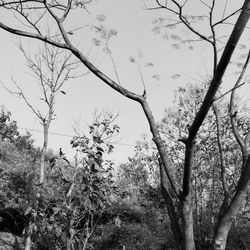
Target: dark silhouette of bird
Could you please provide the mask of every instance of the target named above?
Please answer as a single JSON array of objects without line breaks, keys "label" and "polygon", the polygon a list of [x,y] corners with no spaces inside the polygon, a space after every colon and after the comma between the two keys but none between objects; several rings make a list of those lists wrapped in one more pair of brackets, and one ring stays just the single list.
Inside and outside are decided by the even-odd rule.
[{"label": "dark silhouette of bird", "polygon": [[66,92],[61,90],[60,92],[65,95],[66,95]]},{"label": "dark silhouette of bird", "polygon": [[62,148],[59,148],[59,156],[62,157],[65,155],[62,151]]},{"label": "dark silhouette of bird", "polygon": [[70,165],[70,162],[66,159],[65,155],[62,151],[62,148],[59,148],[59,157],[64,160]]}]

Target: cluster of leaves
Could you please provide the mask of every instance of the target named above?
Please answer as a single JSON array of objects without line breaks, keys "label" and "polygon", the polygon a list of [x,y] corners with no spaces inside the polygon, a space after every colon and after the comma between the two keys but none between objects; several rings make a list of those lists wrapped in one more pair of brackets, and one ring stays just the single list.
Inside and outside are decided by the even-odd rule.
[{"label": "cluster of leaves", "polygon": [[96,154],[98,151],[108,153],[106,154],[112,153],[114,147],[110,141],[113,138],[119,134],[120,127],[116,124],[113,124],[114,121],[116,117],[113,114],[100,112],[102,113],[98,114],[97,114],[93,122],[89,127],[89,134],[87,135],[78,135],[72,138],[71,143],[72,147],[74,148],[79,152],[89,155]]},{"label": "cluster of leaves", "polygon": [[94,37],[92,41],[95,46],[101,46],[103,47],[103,51],[108,54],[111,54],[111,51],[109,47],[109,42],[112,37],[116,36],[118,32],[114,29],[107,29],[105,25],[102,23],[106,20],[106,16],[104,15],[98,15],[97,18],[98,23],[97,25],[93,25],[92,28],[95,33],[96,37]]},{"label": "cluster of leaves", "polygon": [[[178,32],[176,28],[178,26],[179,22],[170,18],[165,18],[161,17],[156,19],[152,22],[153,26],[152,31],[155,35],[161,35],[161,37],[168,40],[172,43],[171,45],[173,49],[180,49],[184,47],[187,49],[192,50],[194,49],[194,39],[192,38],[187,38],[183,39],[183,35],[182,37]],[[199,21],[204,20],[200,17],[191,16],[190,19],[195,18],[199,18],[200,20]]]}]

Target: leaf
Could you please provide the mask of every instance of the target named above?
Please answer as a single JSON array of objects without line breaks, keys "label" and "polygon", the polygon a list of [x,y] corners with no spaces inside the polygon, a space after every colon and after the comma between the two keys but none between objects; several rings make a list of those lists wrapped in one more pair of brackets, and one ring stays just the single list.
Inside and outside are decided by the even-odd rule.
[{"label": "leaf", "polygon": [[146,64],[145,62],[145,67],[151,67],[155,65],[151,62],[147,62]]},{"label": "leaf", "polygon": [[179,74],[175,74],[171,76],[172,80],[173,78],[174,80],[179,78],[180,77],[182,76]]},{"label": "leaf", "polygon": [[236,63],[236,66],[240,68],[243,68],[244,64],[242,63]]},{"label": "leaf", "polygon": [[170,37],[171,39],[176,40],[180,40],[180,37],[174,34],[173,33]]},{"label": "leaf", "polygon": [[107,47],[104,47],[103,50],[105,53],[110,54],[111,54],[111,50]]},{"label": "leaf", "polygon": [[92,26],[95,30],[97,32],[103,32],[103,27],[101,24],[99,28],[99,26],[94,26],[96,25]]},{"label": "leaf", "polygon": [[24,214],[25,216],[29,214],[30,214],[30,213],[32,209],[32,207],[28,207],[25,211]]},{"label": "leaf", "polygon": [[158,81],[160,80],[160,75],[158,74],[154,75],[153,74],[153,78]]},{"label": "leaf", "polygon": [[155,35],[159,34],[161,30],[160,29],[159,27],[154,27],[152,30],[152,31]]},{"label": "leaf", "polygon": [[103,148],[102,148],[98,146],[96,147],[97,151],[99,151],[104,152]]},{"label": "leaf", "polygon": [[133,57],[129,57],[129,62],[134,63],[135,63],[135,58]]},{"label": "leaf", "polygon": [[180,46],[177,44],[172,44],[171,46],[175,49],[180,49]]},{"label": "leaf", "polygon": [[55,214],[59,212],[60,210],[61,209],[57,207],[53,207],[52,209],[54,213]]},{"label": "leaf", "polygon": [[99,39],[95,38],[93,39],[92,40],[95,46],[100,46],[101,45],[101,41]]},{"label": "leaf", "polygon": [[111,36],[114,36],[118,34],[118,33],[115,29],[111,29],[109,32],[110,37]]},{"label": "leaf", "polygon": [[120,228],[121,228],[121,224],[122,222],[119,216],[119,214],[115,219],[115,225]]},{"label": "leaf", "polygon": [[97,15],[96,19],[98,20],[96,21],[102,22],[106,20],[106,16],[103,14],[99,14],[100,15]]},{"label": "leaf", "polygon": [[245,49],[246,47],[246,45],[244,44],[240,44],[238,45],[239,49]]}]

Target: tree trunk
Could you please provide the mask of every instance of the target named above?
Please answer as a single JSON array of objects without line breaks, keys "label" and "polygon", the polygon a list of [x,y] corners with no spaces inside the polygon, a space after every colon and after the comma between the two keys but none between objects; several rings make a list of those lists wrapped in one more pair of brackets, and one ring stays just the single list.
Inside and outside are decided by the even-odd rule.
[{"label": "tree trunk", "polygon": [[48,141],[48,134],[49,126],[46,124],[43,125],[44,133],[44,139],[42,151],[41,157],[40,168],[40,183],[38,184],[42,185],[44,184],[45,174],[45,157],[47,149]]},{"label": "tree trunk", "polygon": [[29,223],[28,228],[27,237],[25,243],[25,250],[31,250],[32,244],[31,237],[32,229],[32,225],[33,224]]},{"label": "tree trunk", "polygon": [[31,248],[32,243],[30,235],[26,238],[25,246],[25,250],[30,250]]},{"label": "tree trunk", "polygon": [[215,232],[214,243],[214,250],[224,250],[226,246],[227,237],[233,221],[237,214],[246,195],[247,191],[250,181],[250,155],[249,155],[245,163],[242,167],[242,173],[240,179],[236,188],[236,191],[234,196],[230,204],[218,220]]},{"label": "tree trunk", "polygon": [[219,219],[217,223],[214,240],[214,250],[224,250],[226,246],[227,238],[230,229],[233,221],[236,216],[245,197],[246,193],[246,191],[239,191],[235,196],[234,200],[225,212]]},{"label": "tree trunk", "polygon": [[[167,181],[167,185],[164,184],[163,195],[165,195],[165,199],[171,221],[171,229],[173,229],[173,234],[177,237],[176,233],[178,222],[178,219],[174,219],[174,216],[178,217],[174,209],[173,204],[173,199],[170,195],[169,191],[167,191],[171,189],[173,191],[173,195],[177,199],[181,200],[181,210],[183,226],[183,237],[181,237],[182,243],[182,248],[185,250],[195,250],[195,245],[193,231],[193,216],[192,205],[191,182],[191,169],[193,157],[193,142],[191,139],[186,152],[187,159],[184,163],[188,162],[189,166],[184,166],[185,170],[184,177],[184,182],[183,186],[185,189],[185,193],[184,191],[180,192],[181,188],[173,170],[172,164],[167,154],[163,140],[161,138],[158,128],[151,111],[145,99],[141,104],[144,112],[146,116],[149,123],[151,132],[153,136],[153,140],[157,147],[160,157],[161,162],[160,166],[164,169],[164,176],[167,176],[162,180]],[[181,231],[179,226],[179,231],[177,233],[181,235],[180,233]],[[178,242],[177,245],[181,245]]]},{"label": "tree trunk", "polygon": [[182,214],[183,226],[184,242],[183,242],[185,250],[194,250],[196,249],[194,240],[193,223],[193,217],[192,200],[192,196],[190,192],[188,196],[183,197],[182,206]]},{"label": "tree trunk", "polygon": [[183,249],[183,237],[180,224],[179,222],[178,215],[174,206],[171,196],[168,191],[169,189],[169,184],[165,170],[165,169],[160,159],[159,160],[160,171],[161,181],[161,191],[166,204],[170,221],[170,225],[172,233],[173,236],[175,241],[176,247],[177,250]]}]

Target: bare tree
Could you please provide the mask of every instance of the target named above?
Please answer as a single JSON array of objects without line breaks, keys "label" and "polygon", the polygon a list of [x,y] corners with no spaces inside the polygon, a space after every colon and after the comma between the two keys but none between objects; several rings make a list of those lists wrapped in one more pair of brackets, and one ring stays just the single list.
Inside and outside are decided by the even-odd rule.
[{"label": "bare tree", "polygon": [[16,96],[23,99],[27,105],[38,119],[43,128],[43,143],[40,162],[40,178],[39,185],[42,185],[44,183],[45,175],[45,157],[47,149],[48,143],[49,128],[51,123],[56,117],[55,112],[55,107],[56,97],[58,94],[67,95],[62,89],[63,86],[66,81],[77,76],[76,74],[77,62],[72,60],[72,55],[61,50],[57,47],[51,46],[45,43],[42,49],[40,49],[38,55],[27,54],[22,44],[20,42],[19,48],[23,54],[27,62],[27,66],[30,70],[32,75],[36,80],[41,92],[40,101],[41,99],[42,104],[45,104],[45,111],[40,107],[36,108],[34,103],[33,105],[30,100],[24,92],[19,84],[13,78],[13,82],[17,90],[18,91],[12,91],[8,89],[7,90]]},{"label": "bare tree", "polygon": [[[1,1],[0,7],[22,19],[25,24],[21,30],[6,23],[0,22],[0,28],[14,34],[39,40],[52,45],[69,51],[74,55],[95,75],[114,90],[126,97],[140,104],[149,124],[153,139],[159,152],[163,194],[169,213],[173,233],[179,235],[175,237],[178,249],[194,250],[195,246],[193,227],[192,190],[192,170],[195,151],[196,136],[209,110],[213,103],[216,94],[221,84],[232,55],[249,19],[250,0],[245,0],[243,6],[226,16],[224,11],[220,20],[214,21],[215,4],[216,0],[212,0],[209,4],[204,1],[198,1],[208,9],[208,14],[205,18],[208,22],[210,33],[209,35],[204,34],[193,26],[195,20],[193,16],[188,17],[185,13],[185,9],[190,1],[162,1],[154,0],[156,5],[149,9],[166,10],[174,16],[172,26],[182,24],[200,41],[206,42],[211,46],[213,54],[213,69],[210,83],[203,101],[189,129],[188,137],[179,139],[185,144],[185,154],[183,180],[182,185],[177,181],[172,163],[160,134],[157,124],[153,115],[147,102],[146,88],[141,95],[133,92],[125,88],[115,81],[111,79],[94,65],[83,52],[73,45],[70,35],[72,30],[67,30],[64,24],[70,15],[69,14],[77,7],[85,7],[89,1],[78,1],[68,0],[66,5],[64,1],[42,1],[38,0],[30,1],[23,0],[17,1],[10,0],[8,1]],[[239,182],[238,190],[235,194],[230,204],[223,214],[222,219],[218,221],[217,229],[215,233],[214,249],[225,249],[228,232],[234,216],[236,215],[239,209],[239,205],[244,197],[250,180],[250,157],[247,153],[243,162],[241,182]],[[231,34],[225,42],[225,46],[219,47],[216,28],[221,24],[225,23],[236,14],[238,15],[237,21],[233,22]],[[48,36],[41,27],[48,18],[55,24],[55,34],[60,40],[55,40],[53,36]],[[219,60],[219,51],[222,52]],[[36,12],[36,16],[31,14]]]}]

